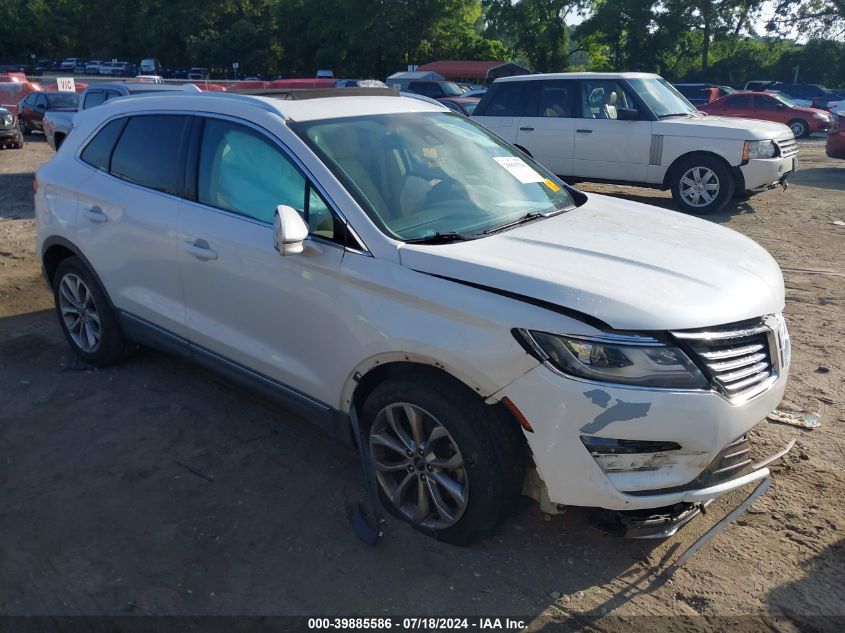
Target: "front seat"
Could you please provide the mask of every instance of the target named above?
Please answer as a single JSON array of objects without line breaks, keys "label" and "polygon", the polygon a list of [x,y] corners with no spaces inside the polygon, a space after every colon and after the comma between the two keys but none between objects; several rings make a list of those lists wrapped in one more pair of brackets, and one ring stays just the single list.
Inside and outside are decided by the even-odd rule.
[{"label": "front seat", "polygon": [[604,106],[603,107],[603,112],[604,118],[611,119],[617,119],[617,109],[616,107],[618,96],[616,91],[611,91],[606,93]]}]

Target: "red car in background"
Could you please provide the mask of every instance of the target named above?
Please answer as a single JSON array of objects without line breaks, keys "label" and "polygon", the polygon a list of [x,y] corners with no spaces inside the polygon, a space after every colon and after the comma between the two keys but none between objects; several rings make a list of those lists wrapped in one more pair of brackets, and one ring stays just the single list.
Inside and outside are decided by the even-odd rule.
[{"label": "red car in background", "polygon": [[18,120],[22,134],[28,134],[35,130],[43,130],[43,121],[46,113],[50,111],[77,111],[79,103],[79,95],[75,92],[32,92],[18,104]]},{"label": "red car in background", "polygon": [[826,145],[826,155],[833,158],[845,159],[845,127],[840,126],[830,131],[827,138]]},{"label": "red car in background", "polygon": [[834,125],[834,115],[820,109],[798,106],[786,96],[770,92],[743,92],[733,93],[704,105],[698,106],[700,110],[712,115],[764,120],[781,123],[789,126],[796,138],[805,137],[812,133],[826,131]]}]

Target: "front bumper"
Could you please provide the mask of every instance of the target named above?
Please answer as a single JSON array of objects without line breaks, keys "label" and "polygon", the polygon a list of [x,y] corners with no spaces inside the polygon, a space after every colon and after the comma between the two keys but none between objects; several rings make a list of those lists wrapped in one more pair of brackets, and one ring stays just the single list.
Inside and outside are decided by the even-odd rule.
[{"label": "front bumper", "polygon": [[751,191],[760,191],[771,188],[780,183],[785,182],[786,178],[799,169],[797,153],[795,155],[785,158],[780,157],[767,159],[752,159],[739,167],[741,172],[746,190]]},{"label": "front bumper", "polygon": [[[726,450],[775,408],[781,400],[786,384],[786,372],[781,373],[768,390],[741,404],[732,403],[715,392],[635,389],[590,383],[564,377],[542,365],[533,369],[496,395],[510,400],[527,419],[534,431],[525,433],[539,474],[546,486],[550,501],[555,504],[595,507],[616,510],[662,508],[682,503],[701,503],[768,476],[770,470],[764,466],[730,479],[709,477]],[[581,435],[630,440],[678,443],[682,449],[662,453],[637,464],[635,468],[604,472],[581,440]]]}]

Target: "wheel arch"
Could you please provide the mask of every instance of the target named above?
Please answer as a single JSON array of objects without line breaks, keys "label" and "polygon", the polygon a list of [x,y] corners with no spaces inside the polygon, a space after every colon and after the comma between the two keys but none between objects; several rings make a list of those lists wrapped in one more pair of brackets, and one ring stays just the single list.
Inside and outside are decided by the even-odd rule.
[{"label": "wheel arch", "polygon": [[[672,163],[666,171],[663,181],[663,185],[667,189],[671,188],[672,182],[679,167],[683,162],[690,158],[698,156],[703,157],[713,158],[721,162],[728,170],[732,175],[736,182],[736,177],[735,168],[722,156],[718,153],[706,150],[694,150],[683,154],[677,157]],[[735,182],[735,186],[740,184]]]},{"label": "wheel arch", "polygon": [[51,288],[56,271],[61,262],[69,257],[78,257],[94,277],[102,290],[111,308],[115,309],[113,303],[106,287],[90,262],[77,246],[69,240],[61,236],[50,236],[44,240],[41,251],[41,258],[44,275]]},{"label": "wheel arch", "polygon": [[[414,354],[390,353],[368,359],[359,365],[346,382],[342,395],[342,406],[348,410],[354,407],[359,412],[365,400],[379,384],[394,377],[412,374],[436,377],[457,386],[482,401],[496,391],[489,393],[479,385],[473,385],[471,380],[464,376],[458,377],[452,369],[433,359]],[[508,420],[514,430],[520,431],[521,427],[519,422],[503,404],[497,402],[490,405],[497,408]]]}]

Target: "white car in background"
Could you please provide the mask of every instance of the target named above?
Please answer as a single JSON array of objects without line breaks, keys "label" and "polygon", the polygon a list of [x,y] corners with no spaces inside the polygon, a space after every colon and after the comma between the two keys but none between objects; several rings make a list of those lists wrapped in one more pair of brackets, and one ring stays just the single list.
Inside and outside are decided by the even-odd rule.
[{"label": "white car in background", "polygon": [[466,543],[489,534],[524,489],[552,513],[565,504],[613,509],[637,533],[670,534],[709,500],[768,477],[767,461],[753,462],[745,435],[782,400],[790,359],[781,270],[763,247],[727,228],[677,213],[576,190],[481,126],[439,105],[392,95],[343,96],[343,91],[313,91],[294,101],[241,95],[190,93],[120,98],[80,113],[60,152],[36,172],[37,252],[54,293],[58,320],[73,351],[88,364],[105,365],[122,360],[134,341],[182,354],[264,393],[338,436],[350,440],[350,412],[358,412],[385,505],[412,526],[449,542]]},{"label": "white car in background", "polygon": [[703,215],[721,210],[734,195],[753,194],[780,185],[798,169],[798,148],[791,130],[784,125],[765,121],[709,116],[701,112],[660,76],[647,73],[558,73],[497,78],[473,112],[472,118],[519,148],[559,176],[571,180],[609,182],[671,190],[676,205],[685,212]]}]

